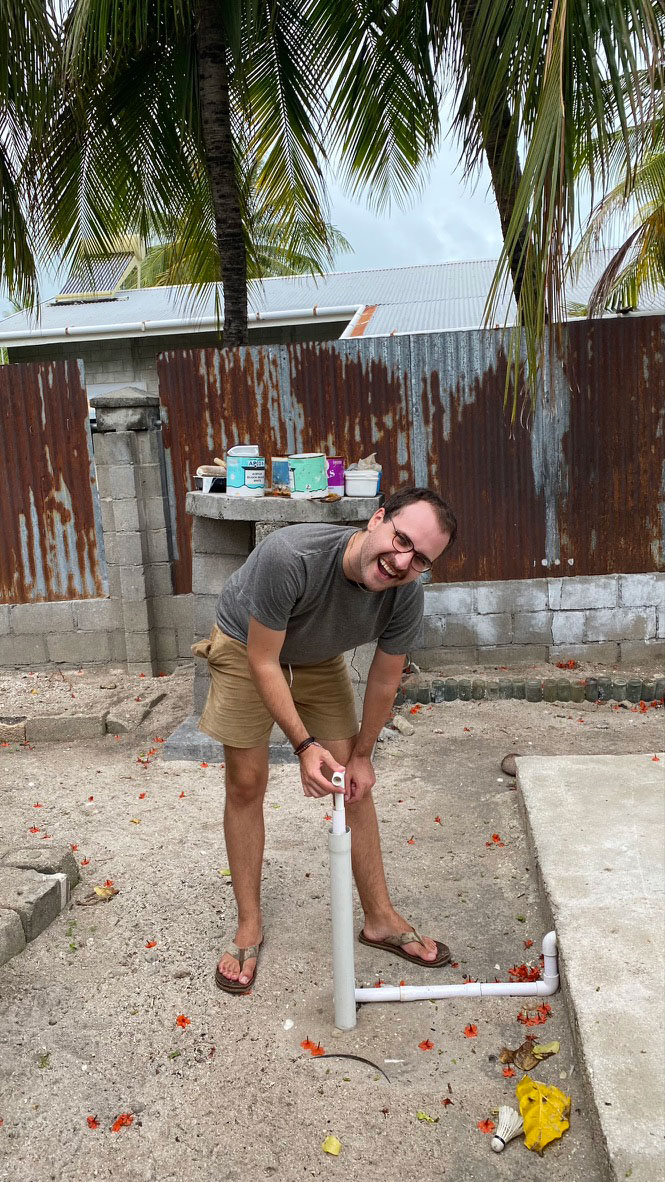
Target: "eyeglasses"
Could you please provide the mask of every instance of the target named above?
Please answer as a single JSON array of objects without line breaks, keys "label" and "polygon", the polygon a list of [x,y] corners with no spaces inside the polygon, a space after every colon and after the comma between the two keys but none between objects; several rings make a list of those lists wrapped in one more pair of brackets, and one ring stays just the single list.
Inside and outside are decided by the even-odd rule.
[{"label": "eyeglasses", "polygon": [[397,530],[392,521],[388,521],[394,532],[394,536],[392,540],[392,545],[394,550],[399,553],[404,553],[413,552],[413,556],[411,560],[411,567],[420,573],[431,570],[433,563],[426,557],[414,549],[414,544],[407,535]]}]

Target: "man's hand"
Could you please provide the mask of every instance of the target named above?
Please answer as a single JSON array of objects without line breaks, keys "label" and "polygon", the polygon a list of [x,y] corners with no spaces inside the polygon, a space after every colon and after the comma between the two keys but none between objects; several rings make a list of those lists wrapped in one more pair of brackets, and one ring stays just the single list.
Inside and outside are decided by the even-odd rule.
[{"label": "man's hand", "polygon": [[331,754],[327,749],[315,743],[306,748],[299,758],[302,784],[305,796],[319,798],[334,792],[343,790],[333,786],[330,780],[324,773],[324,768],[331,774],[335,772],[344,773],[345,769]]},{"label": "man's hand", "polygon": [[346,791],[345,796],[348,803],[360,800],[370,792],[376,781],[375,772],[370,757],[353,753],[346,767],[346,774],[345,779]]}]

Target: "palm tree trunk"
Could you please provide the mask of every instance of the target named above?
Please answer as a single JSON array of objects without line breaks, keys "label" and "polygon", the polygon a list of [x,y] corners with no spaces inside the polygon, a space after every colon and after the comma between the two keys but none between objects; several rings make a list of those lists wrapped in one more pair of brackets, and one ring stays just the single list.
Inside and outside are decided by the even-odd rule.
[{"label": "palm tree trunk", "polygon": [[[510,114],[508,107],[504,105],[491,132],[485,140],[485,152],[491,176],[491,180],[500,219],[502,234],[505,241],[522,175],[518,152],[514,140],[510,134]],[[510,259],[510,264],[515,300],[519,299],[525,276],[525,261],[523,257],[523,251],[527,233],[527,222],[525,218]]]},{"label": "palm tree trunk", "polygon": [[[515,135],[511,130],[511,113],[507,102],[499,103],[495,110],[488,112],[483,107],[482,97],[473,89],[473,71],[468,71],[468,84],[481,121],[491,129],[484,134],[484,149],[490,172],[492,185],[499,214],[503,238],[505,242],[522,174]],[[510,264],[515,300],[519,299],[525,276],[525,264],[521,257],[527,234],[527,220],[525,219],[510,259]],[[464,0],[460,9],[462,45],[465,53],[470,42],[470,34],[476,15],[476,0]]]},{"label": "palm tree trunk", "polygon": [[232,139],[226,44],[219,0],[195,0],[197,64],[202,131],[205,155],[211,186],[224,295],[224,346],[246,345],[248,337],[247,310],[247,258]]}]

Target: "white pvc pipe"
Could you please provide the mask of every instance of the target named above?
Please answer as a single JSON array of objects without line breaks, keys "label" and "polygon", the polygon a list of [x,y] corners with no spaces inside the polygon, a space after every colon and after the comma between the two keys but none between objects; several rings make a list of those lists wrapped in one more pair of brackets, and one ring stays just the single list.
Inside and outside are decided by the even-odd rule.
[{"label": "white pvc pipe", "polygon": [[[345,822],[344,791],[333,793],[333,818],[329,836],[331,887],[334,1017],[336,1027],[342,1030],[350,1030],[356,1026],[356,1017],[351,849],[351,833]],[[332,783],[339,788],[344,788],[344,773],[334,773]]]},{"label": "white pvc pipe", "polygon": [[544,965],[542,979],[534,982],[476,982],[442,985],[406,986],[394,986],[384,985],[380,987],[360,988],[355,989],[355,1000],[362,1003],[377,1002],[393,1002],[441,999],[452,997],[519,996],[548,996],[558,991],[559,981],[556,933],[552,931],[544,936],[542,946]]}]

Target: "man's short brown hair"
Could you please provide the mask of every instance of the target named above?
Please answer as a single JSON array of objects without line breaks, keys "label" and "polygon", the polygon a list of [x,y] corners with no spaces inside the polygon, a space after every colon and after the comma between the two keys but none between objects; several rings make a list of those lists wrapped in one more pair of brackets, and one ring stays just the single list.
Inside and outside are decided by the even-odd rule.
[{"label": "man's short brown hair", "polygon": [[431,505],[436,513],[442,530],[450,534],[447,550],[454,543],[457,532],[457,520],[452,510],[445,500],[436,492],[426,487],[407,486],[390,495],[384,503],[385,518],[390,519],[397,513],[409,505],[421,502]]}]

